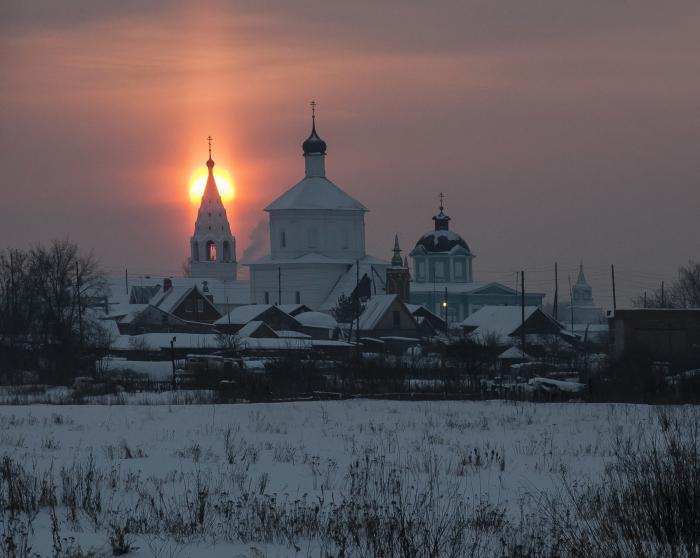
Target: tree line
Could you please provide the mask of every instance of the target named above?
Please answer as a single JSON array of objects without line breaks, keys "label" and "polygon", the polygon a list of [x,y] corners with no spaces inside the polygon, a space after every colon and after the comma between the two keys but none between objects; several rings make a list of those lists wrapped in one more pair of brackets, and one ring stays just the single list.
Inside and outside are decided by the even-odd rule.
[{"label": "tree line", "polygon": [[66,240],[55,240],[48,246],[38,245],[26,250],[11,248],[0,251],[0,380],[11,383],[18,380],[22,374],[36,374],[38,380],[48,383],[62,383],[77,375],[90,374],[96,360],[109,344],[108,336],[93,308],[105,300],[105,279],[93,254],[81,253],[77,245]]}]

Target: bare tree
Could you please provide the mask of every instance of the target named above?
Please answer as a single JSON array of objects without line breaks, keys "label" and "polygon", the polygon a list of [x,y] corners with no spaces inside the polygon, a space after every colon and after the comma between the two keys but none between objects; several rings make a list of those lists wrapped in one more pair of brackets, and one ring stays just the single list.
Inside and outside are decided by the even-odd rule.
[{"label": "bare tree", "polygon": [[681,266],[678,270],[678,278],[668,286],[659,287],[646,295],[642,295],[633,299],[632,302],[636,307],[655,308],[696,308],[700,307],[700,263],[691,261],[685,266]]}]

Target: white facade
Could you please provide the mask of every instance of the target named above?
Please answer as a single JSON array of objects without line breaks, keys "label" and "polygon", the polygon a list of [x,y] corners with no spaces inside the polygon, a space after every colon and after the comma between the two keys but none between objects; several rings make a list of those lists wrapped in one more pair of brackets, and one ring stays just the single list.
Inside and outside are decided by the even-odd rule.
[{"label": "white facade", "polygon": [[211,278],[223,281],[237,279],[236,242],[231,232],[226,212],[217,188],[213,174],[214,161],[210,157],[207,163],[209,173],[204,193],[203,193],[193,235],[190,240],[191,255],[190,259],[191,271],[191,276],[195,278]]},{"label": "white facade", "polygon": [[[368,209],[330,181],[325,174],[326,143],[317,136],[314,122],[311,135],[304,143],[305,177],[265,208],[269,215],[270,239],[270,254],[257,261],[249,263],[251,280],[251,297],[254,303],[302,303],[313,309],[332,307],[335,302],[327,299],[335,296],[339,284],[355,286],[356,281],[341,281],[357,261],[361,261],[361,269],[365,270],[363,264],[371,265],[372,270],[366,274],[373,275],[375,266],[382,269],[388,264],[368,257],[365,251],[364,214]],[[349,296],[350,292],[339,293]]]}]

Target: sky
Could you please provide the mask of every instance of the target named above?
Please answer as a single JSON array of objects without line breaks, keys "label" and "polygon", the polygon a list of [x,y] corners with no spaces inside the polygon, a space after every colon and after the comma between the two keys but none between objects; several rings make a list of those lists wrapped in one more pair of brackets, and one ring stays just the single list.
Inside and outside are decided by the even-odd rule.
[{"label": "sky", "polygon": [[521,0],[298,2],[233,2],[4,0],[0,12],[0,247],[25,247],[65,237],[96,253],[107,273],[177,275],[188,253],[197,207],[188,199],[189,176],[207,161],[207,135],[213,136],[213,158],[235,178],[236,197],[226,205],[241,259],[260,251],[268,219],[262,208],[303,177],[301,144],[310,131],[309,100],[316,99],[318,132],[328,144],[327,176],[370,209],[366,217],[368,253],[389,260],[395,232],[407,253],[431,224],[442,191],[452,228],[464,236],[475,255],[475,279],[515,283],[516,270],[525,270],[526,289],[552,294],[556,262],[563,291],[582,260],[596,299],[605,306],[611,303],[610,266],[615,263],[618,304],[675,277],[678,266],[700,258],[700,32],[700,2]]}]

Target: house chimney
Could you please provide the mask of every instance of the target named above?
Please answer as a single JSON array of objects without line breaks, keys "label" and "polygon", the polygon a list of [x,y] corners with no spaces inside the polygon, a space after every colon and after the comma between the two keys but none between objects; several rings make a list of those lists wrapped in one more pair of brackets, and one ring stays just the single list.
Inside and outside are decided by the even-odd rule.
[{"label": "house chimney", "polygon": [[169,278],[164,278],[163,283],[163,291],[166,292],[173,288],[172,282],[173,281]]},{"label": "house chimney", "polygon": [[203,283],[202,292],[205,293],[209,293],[208,281],[204,280]]}]

